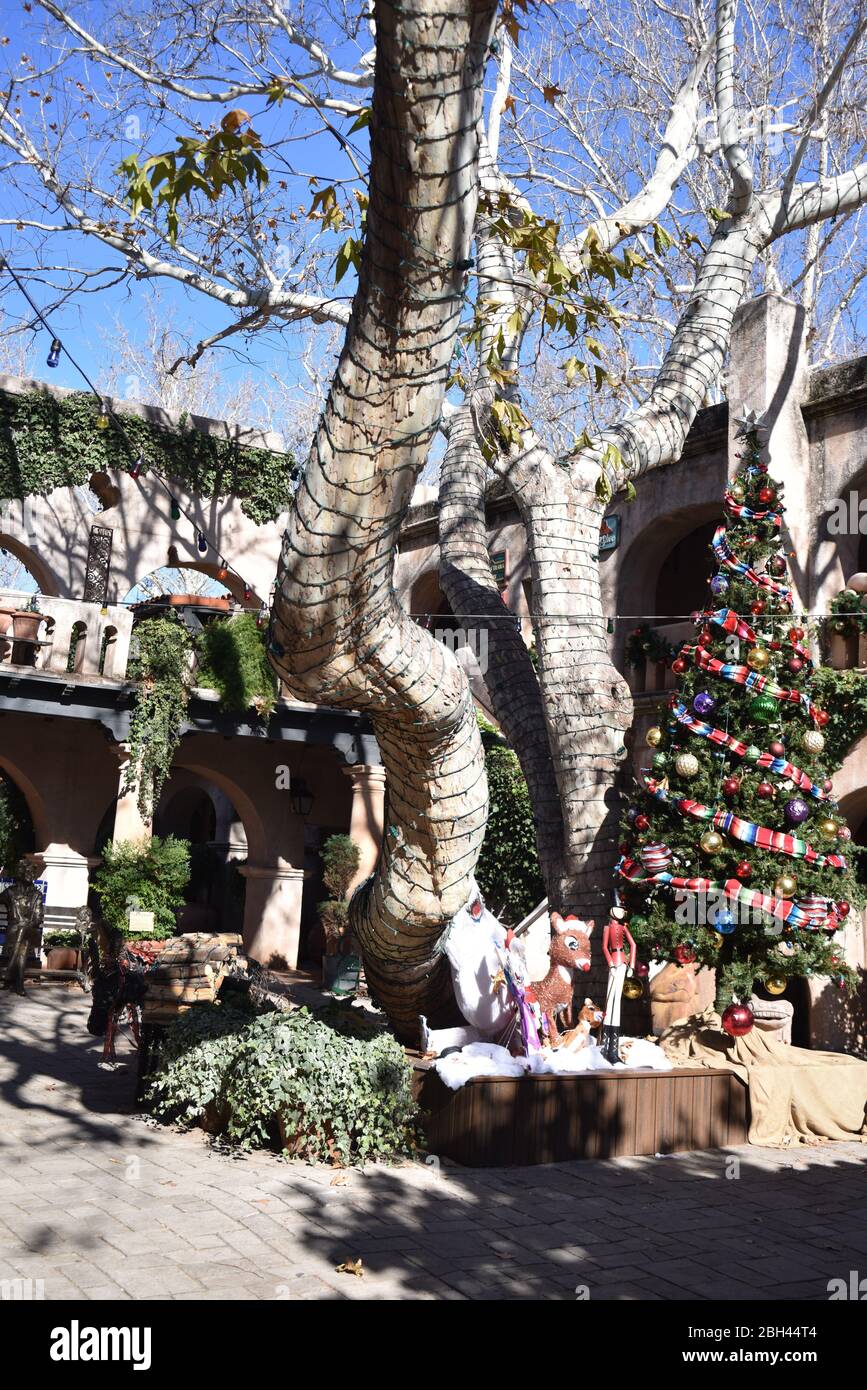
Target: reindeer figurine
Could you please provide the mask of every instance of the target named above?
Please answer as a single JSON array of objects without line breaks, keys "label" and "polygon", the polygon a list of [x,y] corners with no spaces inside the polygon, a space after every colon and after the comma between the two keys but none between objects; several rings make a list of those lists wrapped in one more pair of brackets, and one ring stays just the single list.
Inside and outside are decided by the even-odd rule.
[{"label": "reindeer figurine", "polygon": [[585,922],[571,916],[564,918],[554,911],[551,915],[551,940],[549,948],[550,967],[545,977],[529,986],[526,993],[527,1002],[537,1007],[540,1017],[540,1031],[547,1034],[549,1045],[556,1047],[559,1040],[557,1017],[571,1007],[573,996],[573,973],[577,970],[588,972],[591,964],[590,937],[595,924],[593,920]]}]

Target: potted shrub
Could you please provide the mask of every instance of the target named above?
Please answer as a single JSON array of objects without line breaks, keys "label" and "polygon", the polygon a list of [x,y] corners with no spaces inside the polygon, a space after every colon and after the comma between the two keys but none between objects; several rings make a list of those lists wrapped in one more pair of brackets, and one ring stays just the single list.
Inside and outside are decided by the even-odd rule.
[{"label": "potted shrub", "polygon": [[325,885],[331,895],[329,899],[318,904],[317,908],[325,936],[325,954],[323,958],[323,984],[329,986],[337,976],[346,939],[349,906],[347,898],[350,883],[357,871],[360,859],[359,849],[348,835],[339,834],[328,837],[322,849],[323,875]]},{"label": "potted shrub", "polygon": [[163,839],[155,836],[149,841],[108,844],[103,853],[103,862],[94,877],[93,885],[107,923],[127,933],[131,908],[154,913],[153,941],[163,940],[176,934],[176,913],[184,906],[184,893],[189,880],[190,847],[188,842],[170,835]]},{"label": "potted shrub", "polygon": [[13,664],[30,665],[35,664],[36,654],[35,644],[44,615],[39,612],[37,604],[37,597],[33,596],[26,610],[13,610],[12,615],[12,624],[13,640],[12,660]]},{"label": "potted shrub", "polygon": [[46,968],[52,970],[77,970],[81,963],[81,934],[78,930],[68,929],[47,929],[43,934],[43,948],[46,959]]}]

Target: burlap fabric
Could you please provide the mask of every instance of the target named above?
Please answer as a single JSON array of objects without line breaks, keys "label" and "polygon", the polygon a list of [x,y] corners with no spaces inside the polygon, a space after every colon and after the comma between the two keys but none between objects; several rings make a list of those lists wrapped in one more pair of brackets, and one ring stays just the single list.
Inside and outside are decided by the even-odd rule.
[{"label": "burlap fabric", "polygon": [[660,1045],[675,1066],[705,1066],[731,1070],[748,1085],[751,1111],[749,1142],[760,1145],[783,1145],[838,1140],[867,1142],[865,1111],[867,1104],[867,1062],[847,1055],[793,1047],[756,1028],[741,1038],[732,1038],[722,1029],[719,1016],[712,1009],[673,1024],[659,1038]]}]

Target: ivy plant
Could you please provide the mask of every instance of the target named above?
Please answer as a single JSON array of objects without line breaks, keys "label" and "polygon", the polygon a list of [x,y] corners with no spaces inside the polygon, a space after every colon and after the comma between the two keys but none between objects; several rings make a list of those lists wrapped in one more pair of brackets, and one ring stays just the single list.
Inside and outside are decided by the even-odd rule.
[{"label": "ivy plant", "polygon": [[252,613],[240,613],[225,621],[220,620],[209,623],[196,638],[198,664],[195,676],[195,685],[218,691],[222,710],[233,713],[242,713],[253,707],[259,715],[267,715],[274,709],[277,687],[274,672],[268,660],[264,633]]},{"label": "ivy plant", "polygon": [[367,1039],[343,1035],[302,1009],[288,1013],[251,1014],[239,1006],[216,1003],[189,1010],[167,1029],[159,1067],[149,1084],[147,1100],[154,1114],[163,1119],[195,1124],[208,1110],[230,1141],[245,1149],[268,1146],[281,1134],[289,1153],[309,1160],[351,1164],[373,1159],[393,1159],[413,1153],[417,1140],[416,1125],[417,1109],[411,1090],[411,1069],[398,1040],[386,1033]]},{"label": "ivy plant", "polygon": [[32,495],[47,495],[56,488],[85,485],[94,472],[130,469],[139,455],[166,478],[174,478],[197,497],[217,499],[235,496],[248,517],[258,525],[273,521],[289,508],[296,469],[293,457],[209,435],[191,426],[184,417],[178,430],[165,429],[129,412],[123,414],[123,435],[109,416],[109,427],[101,430],[96,424],[101,404],[89,393],[76,392],[59,399],[43,390],[19,394],[0,390],[0,497],[22,499]]},{"label": "ivy plant", "polygon": [[129,728],[130,758],[125,774],[124,791],[130,791],[137,787],[137,803],[144,819],[151,819],[178,745],[188,704],[191,681],[190,659],[193,648],[191,636],[181,620],[173,616],[148,616],[135,627],[131,644],[128,674],[136,684],[135,704]]}]

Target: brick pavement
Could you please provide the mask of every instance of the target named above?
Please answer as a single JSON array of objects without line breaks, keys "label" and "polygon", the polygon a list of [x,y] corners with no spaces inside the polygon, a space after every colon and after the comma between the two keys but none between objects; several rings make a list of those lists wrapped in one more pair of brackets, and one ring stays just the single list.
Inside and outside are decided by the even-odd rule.
[{"label": "brick pavement", "polygon": [[[833,1145],[784,1151],[743,1147],[723,1152],[560,1164],[531,1169],[467,1170],[430,1161],[338,1173],[261,1153],[235,1158],[214,1151],[200,1132],[181,1134],[156,1127],[132,1112],[133,1069],[109,1074],[97,1068],[101,1044],[84,1032],[87,1002],[79,992],[40,986],[22,999],[0,995],[0,1280],[41,1280],[45,1299],[524,1299],[574,1299],[580,1286],[592,1300],[826,1299],[828,1279],[867,1272],[867,1145]],[[362,1258],[363,1278],[336,1272],[339,1263]]]}]

